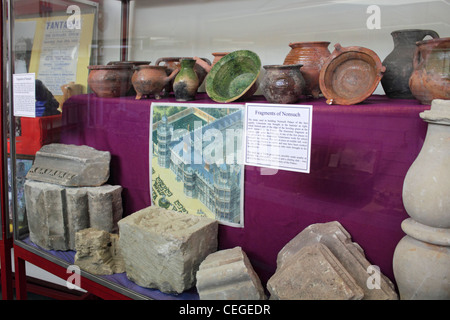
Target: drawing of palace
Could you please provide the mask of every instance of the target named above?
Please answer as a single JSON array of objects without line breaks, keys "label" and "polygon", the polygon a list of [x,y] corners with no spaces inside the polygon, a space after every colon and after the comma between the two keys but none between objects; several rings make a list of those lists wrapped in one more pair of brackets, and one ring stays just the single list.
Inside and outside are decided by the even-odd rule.
[{"label": "drawing of palace", "polygon": [[[208,115],[209,121],[189,132],[180,130],[181,134],[173,130],[173,124],[177,121],[182,121],[182,118],[169,122],[168,118],[164,115],[157,125],[157,137],[156,152],[159,167],[170,168],[175,175],[176,180],[183,183],[184,194],[189,197],[198,199],[215,214],[216,219],[236,223],[240,223],[241,199],[241,166],[234,161],[226,161],[226,157],[236,157],[238,147],[234,135],[230,136],[230,132],[239,132],[239,140],[242,133],[242,121],[243,111],[239,110],[218,119],[213,118]],[[204,154],[212,150],[207,148],[217,147],[217,141],[212,142],[208,139],[203,139],[204,135],[208,130],[218,130],[225,138],[223,142],[223,163],[208,163],[205,159]],[[228,142],[232,144],[234,153],[226,155]]]}]

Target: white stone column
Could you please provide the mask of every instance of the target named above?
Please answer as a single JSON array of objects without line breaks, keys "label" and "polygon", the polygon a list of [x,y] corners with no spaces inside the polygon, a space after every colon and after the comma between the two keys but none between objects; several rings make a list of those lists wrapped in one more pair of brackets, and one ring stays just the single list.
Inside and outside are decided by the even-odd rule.
[{"label": "white stone column", "polygon": [[406,174],[403,187],[403,200],[404,206],[410,218],[403,221],[401,226],[406,235],[398,244],[394,253],[393,262],[394,273],[401,299],[450,299],[450,100],[436,100],[432,102],[431,109],[421,113],[420,117],[428,123],[427,133],[422,149]]}]

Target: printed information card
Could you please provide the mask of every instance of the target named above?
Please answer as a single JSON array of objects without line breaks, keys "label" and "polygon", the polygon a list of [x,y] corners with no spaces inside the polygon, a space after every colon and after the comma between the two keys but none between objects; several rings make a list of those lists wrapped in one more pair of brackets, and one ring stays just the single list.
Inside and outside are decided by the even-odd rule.
[{"label": "printed information card", "polygon": [[312,105],[292,105],[258,104],[250,103],[246,104],[244,129],[245,133],[244,148],[244,164],[247,165],[264,167],[298,172],[309,173],[310,169],[311,137],[312,115]]},{"label": "printed information card", "polygon": [[36,117],[36,110],[35,105],[36,101],[35,92],[35,73],[24,73],[22,74],[13,74],[13,94],[14,112],[14,116]]}]

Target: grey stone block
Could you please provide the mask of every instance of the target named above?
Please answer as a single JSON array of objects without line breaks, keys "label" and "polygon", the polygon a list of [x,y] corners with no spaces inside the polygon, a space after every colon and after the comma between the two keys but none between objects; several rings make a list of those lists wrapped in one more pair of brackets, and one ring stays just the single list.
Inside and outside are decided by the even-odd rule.
[{"label": "grey stone block", "polygon": [[76,252],[74,264],[79,266],[82,269],[96,275],[110,275],[116,273],[121,273],[125,272],[123,259],[118,246],[118,235],[109,233],[105,231],[92,228],[88,228],[77,232],[75,236],[76,240],[75,248]]},{"label": "grey stone block", "polygon": [[371,264],[366,258],[363,249],[356,243],[352,241],[351,236],[338,221],[334,221],[326,223],[319,223],[310,225],[301,232],[288,243],[283,248],[279,253],[277,259],[277,269],[280,267],[301,249],[306,246],[318,243],[322,243],[329,249],[364,291],[364,299],[373,300],[397,300],[398,296],[392,283],[389,279],[380,272],[379,275],[379,288],[372,288],[367,285],[368,280],[373,274],[369,273],[368,269]]},{"label": "grey stone block", "polygon": [[54,143],[55,144],[44,145],[36,154],[33,165],[28,172],[26,178],[32,180],[57,184],[64,186],[72,186],[76,187],[89,186],[100,186],[107,182],[110,172],[110,162],[111,156],[109,152],[105,151],[100,151],[88,146],[83,146],[69,145]]},{"label": "grey stone block", "polygon": [[275,300],[359,300],[363,298],[364,294],[363,290],[359,287],[351,276],[326,246],[320,243],[316,243],[302,248],[288,259],[276,272],[269,280],[267,284],[267,288],[270,293],[270,299]]},{"label": "grey stone block", "polygon": [[78,188],[61,186],[49,183],[27,180],[24,187],[26,208],[30,237],[31,241],[48,250],[75,250],[75,233],[93,225],[98,229],[110,232],[117,230],[117,221],[122,217],[121,186],[104,185],[99,187],[84,187]]},{"label": "grey stone block", "polygon": [[148,207],[119,220],[119,241],[125,263],[126,274],[130,280],[143,287],[156,288],[163,292],[170,293],[180,293],[194,286],[195,282],[195,275],[201,262],[211,253],[217,251],[217,240],[218,222],[208,218],[184,214],[177,212],[156,207]]},{"label": "grey stone block", "polygon": [[254,270],[246,254],[241,247],[236,247],[232,249],[222,250],[211,254],[202,262],[196,275],[197,279],[196,287],[201,300],[261,300],[266,299],[264,289],[258,276]]}]

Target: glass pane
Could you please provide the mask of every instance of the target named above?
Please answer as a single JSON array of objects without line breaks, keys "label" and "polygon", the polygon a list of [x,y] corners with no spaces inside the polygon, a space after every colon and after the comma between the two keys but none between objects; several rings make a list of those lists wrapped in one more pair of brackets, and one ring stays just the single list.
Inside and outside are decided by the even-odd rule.
[{"label": "glass pane", "polygon": [[[265,66],[283,65],[297,43],[321,43],[328,56],[350,46],[372,49],[381,61],[385,60],[399,41],[392,32],[399,30],[425,30],[420,38],[412,40],[413,52],[417,40],[448,36],[450,7],[446,1],[376,1],[376,6],[369,1],[294,1],[154,0],[124,1],[10,0],[12,12],[10,45],[10,71],[5,83],[10,89],[8,115],[8,135],[9,169],[11,173],[10,200],[17,239],[72,264],[74,257],[74,242],[66,234],[74,234],[65,211],[68,204],[66,197],[58,203],[52,198],[51,206],[58,207],[58,227],[38,223],[27,215],[27,209],[45,202],[41,193],[27,197],[24,188],[27,174],[46,176],[46,183],[55,184],[78,174],[74,162],[63,168],[34,162],[40,149],[51,144],[86,146],[111,154],[106,184],[121,187],[122,215],[127,216],[151,205],[221,220],[219,228],[219,249],[241,246],[246,251],[264,285],[275,271],[278,251],[296,235],[311,224],[334,221],[341,223],[366,252],[368,259],[394,282],[392,255],[397,244],[404,235],[400,223],[408,217],[402,202],[402,187],[405,174],[421,148],[427,127],[418,114],[428,107],[414,97],[399,99],[388,97],[382,83],[378,81],[366,100],[350,105],[328,105],[324,92],[320,93],[318,61],[311,64],[316,73],[315,91],[302,93],[295,105],[313,105],[310,173],[303,173],[279,167],[275,169],[227,161],[228,153],[219,157],[226,148],[217,148],[215,137],[230,129],[234,133],[243,127],[246,102],[268,105],[261,82],[267,73]],[[213,84],[215,92],[225,92],[236,71],[248,76],[256,65],[259,73],[254,93],[226,103],[214,100],[207,88],[208,74],[219,55],[248,49],[259,58],[261,67],[254,60],[244,68],[215,70],[225,80]],[[195,65],[198,83],[193,100],[179,98],[174,87],[175,70],[182,69],[180,62],[199,56],[208,66]],[[148,79],[133,80],[140,70],[159,70],[158,76],[152,75],[156,88],[144,88]],[[133,290],[147,297],[166,299],[164,294],[133,286]],[[232,150],[240,149],[242,134],[230,138]],[[199,298],[193,290],[188,290],[175,298]],[[72,161],[74,152],[56,157]],[[98,175],[101,170],[95,171],[85,178]],[[207,137],[205,129],[213,129],[212,134]],[[309,71],[305,64],[301,70]]]}]

